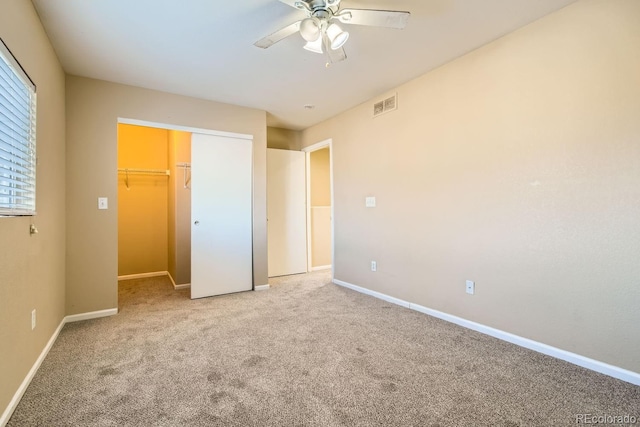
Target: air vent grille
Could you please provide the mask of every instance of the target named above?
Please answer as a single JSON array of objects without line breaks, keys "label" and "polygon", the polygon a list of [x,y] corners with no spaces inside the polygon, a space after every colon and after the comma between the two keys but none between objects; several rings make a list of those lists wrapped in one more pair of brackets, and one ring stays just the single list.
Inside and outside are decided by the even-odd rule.
[{"label": "air vent grille", "polygon": [[374,116],[380,115],[380,114],[384,113],[384,101],[381,101],[374,104]]},{"label": "air vent grille", "polygon": [[375,117],[380,115],[397,109],[397,94],[394,95],[385,99],[374,104],[373,115]]}]

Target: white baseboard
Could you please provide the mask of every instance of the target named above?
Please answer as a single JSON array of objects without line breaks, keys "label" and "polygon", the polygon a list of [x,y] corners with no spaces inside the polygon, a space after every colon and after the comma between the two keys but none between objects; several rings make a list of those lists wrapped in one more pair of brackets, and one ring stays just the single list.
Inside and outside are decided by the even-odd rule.
[{"label": "white baseboard", "polygon": [[172,276],[168,271],[167,273],[166,273],[168,277],[171,282],[171,283],[174,288],[175,291],[176,287],[176,284]]},{"label": "white baseboard", "polygon": [[14,395],[8,406],[0,418],[0,426],[5,426],[8,422],[10,418],[25,392],[30,383],[47,355],[58,337],[65,324],[85,320],[93,319],[115,315],[118,313],[118,308],[98,311],[65,316],[49,340],[27,375]]},{"label": "white baseboard", "polygon": [[75,322],[94,319],[111,316],[118,314],[118,308],[114,308],[112,309],[108,309],[99,311],[84,313],[73,315],[66,316],[64,320],[65,324]]},{"label": "white baseboard", "polygon": [[166,272],[166,273],[170,280],[174,289],[174,290],[187,289],[191,287],[190,283],[177,285],[173,278],[169,272]]},{"label": "white baseboard", "polygon": [[254,291],[262,291],[270,289],[270,285],[268,284],[264,285],[258,285],[254,286]]},{"label": "white baseboard", "polygon": [[14,395],[12,399],[0,418],[0,426],[5,426],[8,422],[29,385],[45,358],[55,342],[59,334],[66,322],[65,317],[61,322],[49,340],[27,375]]},{"label": "white baseboard", "polygon": [[118,276],[118,281],[123,280],[127,280],[145,278],[164,276],[171,275],[166,271],[160,271],[156,272],[143,273],[135,274]]},{"label": "white baseboard", "polygon": [[167,271],[158,271],[160,272],[155,272],[135,274],[129,275],[118,276],[118,280],[126,280],[146,278],[154,277],[167,276],[169,279],[174,289],[174,290],[187,289],[191,287],[190,283],[177,285],[171,274]]},{"label": "white baseboard", "polygon": [[318,271],[330,269],[333,267],[330,265],[326,265],[324,266],[320,266],[312,267],[310,271]]},{"label": "white baseboard", "polygon": [[505,341],[570,363],[636,385],[640,385],[640,373],[631,371],[564,350],[560,349],[497,329],[442,312],[396,298],[336,279],[334,279],[333,283],[373,297],[441,319],[461,326]]}]

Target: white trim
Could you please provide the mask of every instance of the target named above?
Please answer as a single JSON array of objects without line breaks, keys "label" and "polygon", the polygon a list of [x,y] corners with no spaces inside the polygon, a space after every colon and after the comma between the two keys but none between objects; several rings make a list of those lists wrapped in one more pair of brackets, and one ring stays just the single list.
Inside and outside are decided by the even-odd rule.
[{"label": "white trim", "polygon": [[169,124],[126,118],[118,118],[118,123],[156,128],[162,129],[173,130],[210,135],[240,139],[253,140],[253,135],[243,134],[228,132],[185,126]]},{"label": "white trim", "polygon": [[324,140],[312,145],[306,147],[301,150],[301,151],[306,152],[311,152],[316,151],[331,145],[332,141],[331,137],[328,139]]},{"label": "white trim", "polygon": [[310,151],[305,151],[305,168],[306,190],[305,198],[306,208],[306,225],[307,237],[306,241],[307,245],[307,272],[312,271],[312,225],[311,216],[312,218],[311,209],[311,164]]},{"label": "white trim", "polygon": [[324,266],[319,266],[313,267],[312,266],[311,271],[318,271],[330,269],[332,268],[332,265],[326,265]]},{"label": "white trim", "polygon": [[11,400],[9,404],[0,418],[0,426],[5,426],[8,422],[11,416],[15,410],[30,383],[58,337],[65,324],[80,321],[105,317],[114,315],[118,313],[118,308],[110,309],[73,315],[69,315],[64,317],[57,328],[54,332],[39,356],[26,376]]},{"label": "white trim", "polygon": [[176,284],[172,276],[168,271],[167,274],[167,275],[171,283],[174,288],[175,291],[176,288]]},{"label": "white trim", "polygon": [[167,271],[167,277],[168,275],[170,282],[171,280],[171,286],[173,286],[173,289],[176,289],[176,282],[177,281],[173,280],[173,276]]},{"label": "white trim", "polygon": [[351,284],[334,278],[333,283],[367,295],[401,306],[406,308],[410,308],[410,303],[387,295]]},{"label": "white trim", "polygon": [[264,291],[270,289],[270,285],[268,284],[264,285],[258,285],[254,286],[254,291]]},{"label": "white trim", "polygon": [[170,275],[167,271],[160,271],[156,272],[143,273],[135,274],[118,276],[118,281],[125,280],[137,279],[155,277],[165,276]]},{"label": "white trim", "polygon": [[169,272],[167,272],[167,275],[175,291],[176,290],[187,289],[191,287],[191,284],[189,283],[177,285]]},{"label": "white trim", "polygon": [[64,320],[66,324],[69,323],[100,318],[112,316],[118,314],[118,308],[112,308],[114,309],[109,309],[79,314],[66,316]]},{"label": "white trim", "polygon": [[5,426],[8,422],[33,378],[50,350],[55,342],[59,334],[66,322],[66,318],[63,318],[59,325],[53,334],[30,370],[14,395],[9,404],[0,418],[0,426]]},{"label": "white trim", "polygon": [[429,308],[402,300],[333,278],[333,283],[367,295],[371,296],[450,322],[458,325],[493,337],[582,367],[635,385],[640,385],[640,374],[577,354],[522,337],[497,329]]},{"label": "white trim", "polygon": [[160,272],[155,272],[135,274],[129,275],[118,276],[118,281],[125,280],[137,279],[154,277],[167,276],[169,279],[174,289],[175,290],[186,289],[191,287],[191,283],[183,284],[176,284],[174,279],[168,271],[158,271]]}]

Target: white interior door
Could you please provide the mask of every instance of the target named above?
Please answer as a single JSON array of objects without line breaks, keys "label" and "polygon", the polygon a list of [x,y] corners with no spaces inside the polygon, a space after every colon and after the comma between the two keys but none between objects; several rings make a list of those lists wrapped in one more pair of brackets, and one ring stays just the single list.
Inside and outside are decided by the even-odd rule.
[{"label": "white interior door", "polygon": [[307,272],[306,211],[305,154],[301,152],[275,149],[267,149],[267,197],[268,231],[268,276],[270,277],[302,273]]},{"label": "white interior door", "polygon": [[191,299],[250,290],[253,288],[252,253],[252,141],[224,136],[207,135],[194,133],[192,137],[192,170],[191,259]]}]

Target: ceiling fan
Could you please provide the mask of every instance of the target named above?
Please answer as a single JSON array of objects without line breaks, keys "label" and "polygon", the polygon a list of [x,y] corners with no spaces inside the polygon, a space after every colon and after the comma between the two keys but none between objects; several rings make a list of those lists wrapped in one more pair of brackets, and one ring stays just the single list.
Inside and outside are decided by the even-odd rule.
[{"label": "ceiling fan", "polygon": [[338,23],[381,27],[398,29],[402,29],[406,26],[411,12],[380,10],[341,8],[341,0],[278,0],[283,3],[305,12],[307,17],[283,28],[267,36],[256,42],[255,46],[265,49],[299,31],[306,43],[304,49],[321,54],[326,53],[329,61],[327,65],[346,59],[346,54],[343,47],[349,37],[349,33],[343,30]]}]

